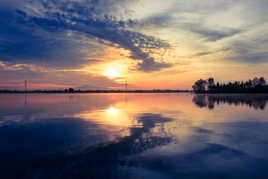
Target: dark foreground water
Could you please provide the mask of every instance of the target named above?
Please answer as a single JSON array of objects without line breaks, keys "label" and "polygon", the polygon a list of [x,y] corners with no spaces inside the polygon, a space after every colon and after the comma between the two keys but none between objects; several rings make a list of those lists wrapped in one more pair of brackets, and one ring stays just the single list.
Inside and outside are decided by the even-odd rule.
[{"label": "dark foreground water", "polygon": [[0,95],[0,178],[36,178],[40,179],[69,178],[81,179],[86,178],[126,178],[151,178],[156,179],[161,178],[200,179],[226,179],[233,178],[237,179],[268,178],[268,108],[266,104],[268,100],[268,96],[262,95],[210,95],[172,94],[54,94],[8,95]]}]

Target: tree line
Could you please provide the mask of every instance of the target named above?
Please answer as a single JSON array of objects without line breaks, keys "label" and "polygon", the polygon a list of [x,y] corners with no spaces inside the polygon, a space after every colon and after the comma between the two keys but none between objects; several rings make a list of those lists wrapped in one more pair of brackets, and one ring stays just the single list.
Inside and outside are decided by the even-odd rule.
[{"label": "tree line", "polygon": [[254,79],[250,79],[246,81],[237,81],[225,83],[216,82],[216,84],[213,77],[210,78],[206,80],[201,79],[196,81],[192,87],[194,91],[194,92],[199,93],[268,93],[268,86],[264,77],[259,77],[261,78],[255,77]]}]

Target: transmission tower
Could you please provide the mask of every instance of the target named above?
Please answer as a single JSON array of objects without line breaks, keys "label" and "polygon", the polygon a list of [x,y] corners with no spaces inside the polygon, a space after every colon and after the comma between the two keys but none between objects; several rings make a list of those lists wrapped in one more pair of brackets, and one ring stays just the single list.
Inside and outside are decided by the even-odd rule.
[{"label": "transmission tower", "polygon": [[24,84],[25,92],[27,92],[27,81],[26,79]]},{"label": "transmission tower", "polygon": [[128,89],[128,86],[127,79],[125,81],[125,91],[129,90]]}]

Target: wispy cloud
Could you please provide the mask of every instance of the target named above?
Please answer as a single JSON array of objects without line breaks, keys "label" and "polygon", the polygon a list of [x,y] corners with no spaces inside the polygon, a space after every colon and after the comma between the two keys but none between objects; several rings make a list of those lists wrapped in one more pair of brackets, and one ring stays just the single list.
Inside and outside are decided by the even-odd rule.
[{"label": "wispy cloud", "polygon": [[214,41],[221,40],[225,38],[231,37],[243,31],[241,29],[237,29],[225,28],[220,30],[216,30],[206,27],[202,26],[202,24],[198,24],[198,23],[196,24],[186,24],[182,25],[182,29],[183,28],[187,30],[190,31],[199,35],[203,38],[208,41]]},{"label": "wispy cloud", "polygon": [[[169,44],[166,42],[159,39],[126,29],[125,27],[128,22],[116,20],[113,16],[109,16],[104,14],[108,7],[106,1],[90,1],[89,4],[85,4],[87,1],[78,2],[74,1],[67,2],[63,1],[53,1],[49,2],[45,1],[40,1],[39,3],[31,5],[26,3],[26,9],[21,9],[14,12],[8,12],[12,20],[16,26],[8,26],[8,21],[4,20],[5,24],[1,25],[6,27],[5,32],[15,31],[15,33],[22,40],[15,40],[8,43],[6,42],[11,38],[7,36],[5,40],[6,47],[1,49],[0,54],[3,60],[11,61],[14,59],[26,60],[39,58],[40,59],[44,58],[54,60],[64,59],[66,62],[61,62],[56,65],[72,63],[70,64],[76,64],[75,59],[82,59],[84,54],[79,53],[79,49],[81,45],[67,38],[61,39],[59,37],[62,32],[69,30],[84,34],[88,38],[94,37],[111,42],[131,52],[130,58],[137,60],[141,60],[142,62],[138,64],[138,70],[145,71],[153,71],[170,66],[170,64],[159,62],[151,56],[150,52],[147,52],[143,49],[155,49],[168,48]],[[49,38],[52,34],[55,38]],[[33,31],[38,34],[34,36]],[[112,1],[110,3],[118,4]],[[10,36],[15,34],[9,34]],[[80,63],[83,61],[77,61]]]}]

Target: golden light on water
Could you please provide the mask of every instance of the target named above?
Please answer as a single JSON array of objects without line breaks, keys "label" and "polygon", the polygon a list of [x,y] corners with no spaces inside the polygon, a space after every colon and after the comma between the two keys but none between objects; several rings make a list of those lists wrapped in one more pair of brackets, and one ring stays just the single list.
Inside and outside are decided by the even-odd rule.
[{"label": "golden light on water", "polygon": [[100,115],[104,116],[102,118],[104,123],[111,125],[120,126],[131,126],[135,123],[133,122],[135,121],[131,120],[131,116],[123,109],[118,108],[114,106],[111,106],[103,111],[105,112]]},{"label": "golden light on water", "polygon": [[76,114],[75,117],[84,118],[82,119],[93,121],[97,123],[102,124],[113,126],[122,127],[129,127],[135,125],[137,125],[137,121],[134,120],[131,116],[125,109],[117,107],[118,106],[109,106],[108,108],[101,110],[85,112],[84,113]]},{"label": "golden light on water", "polygon": [[118,114],[119,110],[119,109],[116,108],[112,106],[105,111],[110,115],[114,115]]}]

